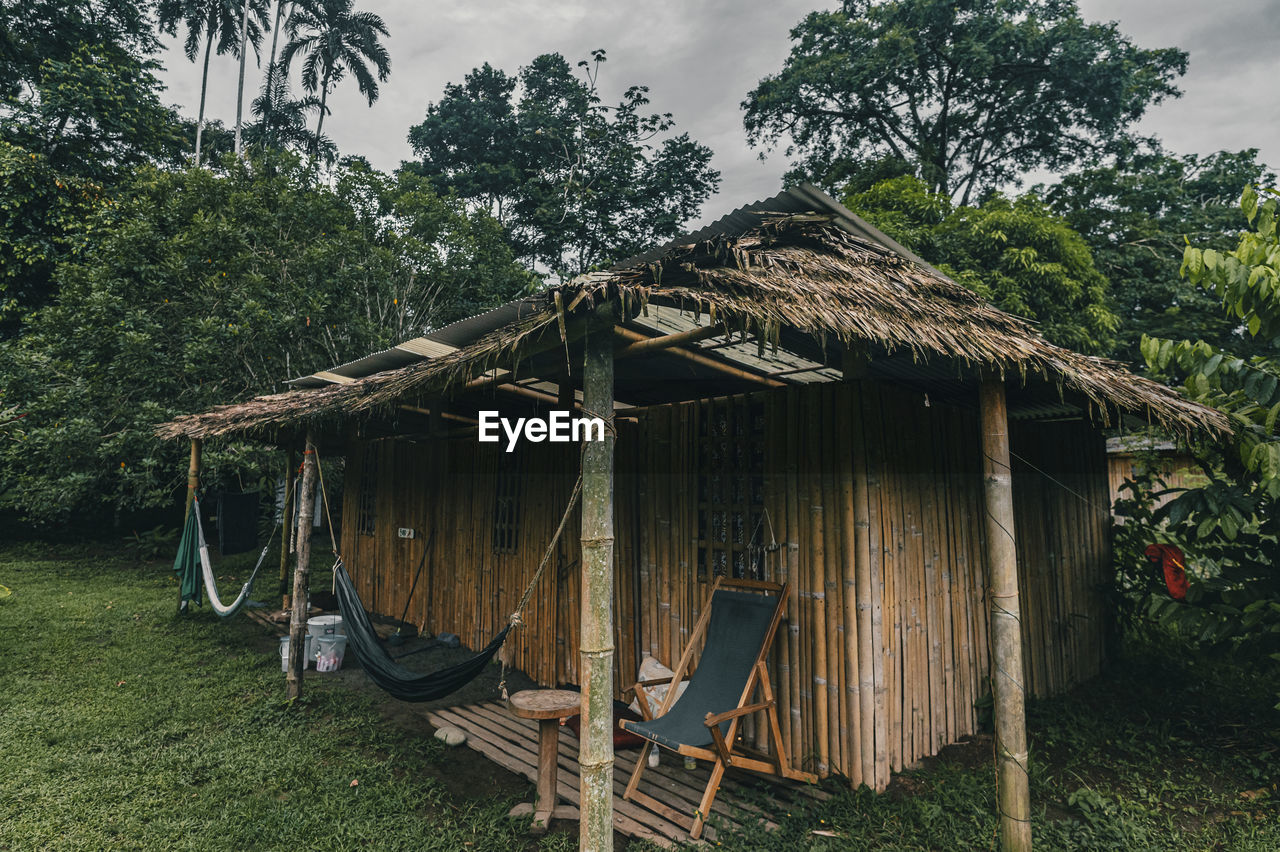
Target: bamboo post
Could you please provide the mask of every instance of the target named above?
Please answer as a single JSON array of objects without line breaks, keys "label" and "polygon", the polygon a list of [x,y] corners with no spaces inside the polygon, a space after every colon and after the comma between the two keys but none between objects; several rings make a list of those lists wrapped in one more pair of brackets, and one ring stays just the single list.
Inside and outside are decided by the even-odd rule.
[{"label": "bamboo post", "polygon": [[199,475],[201,463],[202,447],[202,439],[192,438],[191,444],[186,499],[185,503],[184,520],[191,510],[199,482]]},{"label": "bamboo post", "polygon": [[1003,380],[997,376],[985,373],[980,384],[980,407],[986,514],[986,538],[990,610],[993,695],[1001,843],[1004,852],[1028,852],[1032,846],[1024,698],[1024,684],[1013,502],[1005,390]]},{"label": "bamboo post", "polygon": [[309,577],[310,547],[314,507],[313,495],[317,476],[317,462],[312,431],[307,431],[302,477],[299,489],[299,518],[296,543],[296,560],[293,585],[287,682],[287,698],[294,699],[301,697],[305,660],[305,642],[307,610],[307,593]]},{"label": "bamboo post", "polygon": [[607,852],[612,849],[613,833],[612,805],[613,785],[613,633],[614,537],[613,520],[614,436],[613,403],[613,336],[609,326],[589,328],[585,342],[583,410],[586,417],[600,417],[606,422],[604,441],[587,441],[582,454],[580,661],[582,692],[582,736],[580,746],[580,849],[586,852]]},{"label": "bamboo post", "polygon": [[282,610],[288,611],[291,607],[291,599],[288,584],[289,553],[290,549],[289,545],[290,535],[293,529],[292,522],[294,491],[291,487],[291,479],[295,469],[296,449],[290,446],[285,474],[285,494],[282,508],[281,525],[281,549],[279,571],[279,592],[282,602]]}]

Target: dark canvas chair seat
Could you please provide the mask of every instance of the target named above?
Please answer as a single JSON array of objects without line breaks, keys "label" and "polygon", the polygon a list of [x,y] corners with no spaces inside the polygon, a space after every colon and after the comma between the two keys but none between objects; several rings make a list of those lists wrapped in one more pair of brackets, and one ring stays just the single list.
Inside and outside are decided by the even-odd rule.
[{"label": "dark canvas chair seat", "polygon": [[[708,746],[713,743],[712,733],[705,723],[706,714],[719,714],[736,708],[776,610],[775,597],[721,589],[714,593],[711,605],[712,616],[707,632],[707,642],[697,668],[684,692],[674,706],[659,718],[648,721],[623,723],[623,727],[672,750],[678,750],[681,745]],[[728,735],[730,720],[719,724],[722,735]]]},{"label": "dark canvas chair seat", "polygon": [[[725,770],[731,766],[771,773],[798,780],[816,781],[816,776],[791,769],[781,739],[776,707],[765,660],[778,627],[788,594],[787,586],[764,582],[721,578],[713,585],[709,601],[671,678],[640,682],[631,688],[636,691],[644,721],[621,721],[619,726],[646,739],[624,797],[689,826],[691,838],[698,838]],[[647,763],[648,751],[656,744],[686,756],[714,761],[711,777],[697,812],[691,815],[678,813],[637,789]],[[770,755],[764,760],[745,756],[736,742],[737,725],[742,717],[762,710],[769,720]],[[671,683],[661,708],[652,709],[645,688],[661,683]],[[692,661],[693,651],[705,635],[705,644],[697,666],[684,692],[677,696],[677,685],[684,679]],[[748,704],[758,688],[764,696],[760,703]]]}]

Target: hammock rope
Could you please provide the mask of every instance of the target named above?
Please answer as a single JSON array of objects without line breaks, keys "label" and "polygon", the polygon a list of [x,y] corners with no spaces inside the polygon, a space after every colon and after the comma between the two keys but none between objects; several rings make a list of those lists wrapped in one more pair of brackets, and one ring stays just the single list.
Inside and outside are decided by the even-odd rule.
[{"label": "hammock rope", "polygon": [[[282,513],[266,542],[248,579],[243,585],[237,597],[230,604],[224,604],[219,593],[201,518],[199,494],[193,494],[192,506],[188,514],[178,552],[174,564],[174,570],[178,574],[181,588],[180,612],[186,612],[190,602],[202,605],[201,585],[211,608],[221,618],[227,618],[236,614],[248,601],[251,589],[262,567],[276,532],[284,520]],[[195,576],[195,565],[198,561],[200,567],[199,578]],[[292,487],[293,483],[286,485],[286,498]]]},{"label": "hammock rope", "polygon": [[[349,648],[374,683],[394,697],[410,702],[432,701],[447,696],[478,676],[502,646],[510,632],[523,624],[521,615],[557,547],[561,536],[580,497],[583,481],[580,472],[561,520],[536,570],[504,627],[484,648],[462,663],[427,674],[417,673],[396,662],[381,644],[339,552],[331,523],[330,536],[334,555],[333,580]],[[504,659],[499,689],[505,694],[507,664]],[[322,499],[328,512],[327,492],[321,475],[320,484]],[[320,460],[317,452],[316,463],[319,469]]]},{"label": "hammock rope", "polygon": [[236,614],[248,600],[249,593],[263,564],[275,534],[275,528],[268,538],[248,579],[242,587],[237,597],[229,604],[223,604],[220,598],[206,540],[200,518],[198,498],[194,498],[191,515],[196,521],[199,553],[204,585],[210,606],[219,617],[226,618]]}]

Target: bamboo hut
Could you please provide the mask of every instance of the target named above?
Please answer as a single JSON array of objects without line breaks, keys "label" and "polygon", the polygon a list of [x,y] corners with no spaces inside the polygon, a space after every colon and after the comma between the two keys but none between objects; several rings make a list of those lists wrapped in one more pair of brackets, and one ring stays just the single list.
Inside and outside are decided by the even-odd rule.
[{"label": "bamboo hut", "polygon": [[[883,790],[893,773],[978,729],[978,700],[991,691],[991,594],[1008,596],[1027,696],[1051,696],[1096,675],[1107,657],[1108,616],[1100,589],[1108,568],[1110,524],[1104,429],[1132,416],[1179,434],[1224,432],[1222,417],[1110,362],[1049,345],[1027,321],[1002,312],[950,280],[812,187],[803,186],[734,212],[709,227],[644,255],[359,360],[293,381],[293,390],[178,418],[158,431],[165,438],[253,437],[291,447],[310,428],[327,456],[342,455],[346,465],[340,547],[367,607],[399,615],[428,536],[434,530],[433,572],[409,603],[409,618],[425,631],[451,631],[478,648],[502,627],[537,564],[579,473],[579,447],[569,444],[476,440],[482,411],[516,419],[564,409],[608,418],[583,401],[584,354],[604,337],[612,351],[613,525],[612,583],[603,602],[583,586],[583,544],[566,536],[510,645],[513,664],[544,685],[585,684],[583,596],[609,606],[613,693],[633,681],[643,655],[670,664],[681,654],[711,581],[718,575],[786,581],[794,593],[770,666],[793,766]],[[1011,522],[993,528],[992,496],[1002,474],[986,471],[1003,451],[1012,466]],[[1018,571],[997,582],[991,528],[1007,532]],[[747,725],[741,735],[767,750],[764,725]]]}]

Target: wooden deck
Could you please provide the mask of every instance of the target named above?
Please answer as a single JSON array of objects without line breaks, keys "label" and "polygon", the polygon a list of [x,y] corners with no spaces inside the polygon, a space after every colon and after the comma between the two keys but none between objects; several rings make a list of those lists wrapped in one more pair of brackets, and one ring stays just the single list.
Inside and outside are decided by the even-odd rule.
[{"label": "wooden deck", "polygon": [[[426,712],[426,719],[437,728],[452,726],[467,733],[466,745],[496,764],[536,782],[537,748],[537,722],[513,717],[499,701]],[[716,825],[740,826],[763,823],[767,827],[776,827],[769,817],[800,797],[823,800],[828,795],[816,787],[732,770],[723,781],[703,838],[714,842]],[[621,797],[639,754],[639,748],[616,752],[614,784],[614,822],[616,830],[628,836],[647,839],[665,848],[688,840],[687,830]],[[640,790],[692,817],[709,778],[710,768],[701,762],[696,770],[685,770],[679,756],[663,751],[660,766],[645,772]],[[558,799],[575,807],[579,804],[578,741],[571,731],[562,728],[559,743]]]}]

